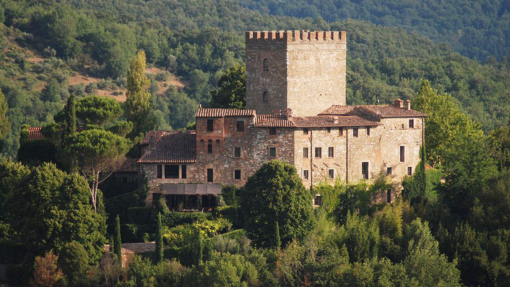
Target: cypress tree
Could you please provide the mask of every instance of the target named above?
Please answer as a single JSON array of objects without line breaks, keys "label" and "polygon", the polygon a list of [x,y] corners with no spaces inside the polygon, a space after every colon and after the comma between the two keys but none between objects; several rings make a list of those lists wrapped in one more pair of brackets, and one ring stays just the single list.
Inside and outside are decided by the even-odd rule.
[{"label": "cypress tree", "polygon": [[202,236],[199,229],[197,227],[196,232],[196,265],[197,267],[201,265],[203,254],[203,249],[204,249]]},{"label": "cypress tree", "polygon": [[76,111],[75,96],[71,95],[68,100],[65,109],[65,117],[64,128],[62,134],[62,140],[61,142],[63,147],[67,146],[67,144],[69,137],[73,137],[75,135],[76,127]]},{"label": "cypress tree", "polygon": [[158,218],[156,234],[156,251],[155,249],[156,254],[155,259],[156,257],[157,262],[161,262],[164,258],[163,241],[162,230],[161,217],[161,213],[158,213]]},{"label": "cypress tree", "polygon": [[279,226],[278,221],[275,221],[275,246],[278,251],[280,250],[281,246],[281,242],[279,230]]},{"label": "cypress tree", "polygon": [[122,252],[121,250],[122,246],[121,239],[120,224],[120,220],[119,215],[116,216],[115,225],[115,237],[114,252],[117,256],[119,261],[121,262],[122,257]]},{"label": "cypress tree", "polygon": [[8,106],[7,102],[5,99],[4,95],[0,89],[0,152],[2,151],[3,145],[3,141],[4,139],[11,129],[11,124],[7,116]]}]

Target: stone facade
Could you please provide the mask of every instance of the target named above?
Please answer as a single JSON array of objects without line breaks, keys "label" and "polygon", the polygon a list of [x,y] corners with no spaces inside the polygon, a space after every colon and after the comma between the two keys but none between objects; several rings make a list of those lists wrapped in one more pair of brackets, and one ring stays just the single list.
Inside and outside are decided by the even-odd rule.
[{"label": "stone facade", "polygon": [[[336,181],[355,183],[365,179],[371,181],[380,174],[389,175],[397,187],[405,176],[412,175],[420,160],[420,148],[423,144],[425,114],[412,110],[409,103],[398,100],[392,105],[366,106],[345,106],[346,32],[246,32],[247,56],[247,110],[199,108],[196,114],[196,131],[150,132],[142,143],[142,157],[138,162],[141,169],[148,177],[153,193],[166,194],[168,185],[183,183],[190,184],[242,185],[268,160],[277,159],[293,164],[307,187],[323,182],[332,184]],[[389,193],[390,199],[395,194]]]}]

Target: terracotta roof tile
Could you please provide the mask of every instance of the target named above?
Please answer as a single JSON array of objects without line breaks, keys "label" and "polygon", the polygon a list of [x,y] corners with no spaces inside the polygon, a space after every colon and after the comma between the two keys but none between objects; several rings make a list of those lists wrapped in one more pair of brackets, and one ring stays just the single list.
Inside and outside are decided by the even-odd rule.
[{"label": "terracotta roof tile", "polygon": [[211,108],[202,108],[200,107],[196,112],[195,116],[198,117],[226,117],[247,116],[255,116],[256,114],[255,110],[247,109],[233,109]]},{"label": "terracotta roof tile", "polygon": [[334,105],[319,114],[320,115],[345,115],[352,111],[355,107],[356,106],[340,105]]},{"label": "terracotta roof tile", "polygon": [[[149,149],[138,161],[138,163],[188,163],[196,161],[196,136],[195,131],[154,131],[147,135],[143,142],[147,142],[149,145]],[[150,137],[152,133],[152,140]]]},{"label": "terracotta roof tile", "polygon": [[380,125],[380,123],[367,120],[357,116],[323,116],[301,117],[288,117],[281,115],[258,115],[255,125],[257,127],[291,127],[295,128],[332,127],[339,127],[372,126]]},{"label": "terracotta roof tile", "polygon": [[334,105],[319,114],[320,115],[355,115],[357,110],[361,109],[370,113],[380,118],[389,118],[412,117],[426,117],[426,114],[415,110],[407,110],[404,108],[399,108],[392,105],[358,105],[354,106],[340,105]]},{"label": "terracotta roof tile", "polygon": [[42,127],[29,127],[27,128],[28,132],[28,139],[29,141],[36,140],[44,139],[44,136],[41,131],[42,129]]},{"label": "terracotta roof tile", "polygon": [[295,127],[295,124],[286,117],[286,116],[278,114],[267,114],[263,115],[257,115],[256,120],[255,126],[258,127]]}]

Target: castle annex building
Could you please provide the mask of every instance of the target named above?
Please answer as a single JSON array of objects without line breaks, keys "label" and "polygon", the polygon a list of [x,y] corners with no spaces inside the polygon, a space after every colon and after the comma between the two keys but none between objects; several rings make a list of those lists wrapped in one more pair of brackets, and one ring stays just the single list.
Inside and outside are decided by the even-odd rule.
[{"label": "castle annex building", "polygon": [[[199,197],[204,207],[213,204],[214,196],[221,193],[221,185],[243,186],[249,177],[257,171],[264,162],[274,159],[285,161],[295,166],[306,187],[324,181],[332,183],[338,180],[348,183],[373,179],[381,173],[390,175],[395,182],[401,182],[404,176],[412,175],[420,159],[420,149],[424,140],[424,119],[427,115],[411,109],[410,101],[397,100],[391,105],[370,105],[352,106],[346,105],[346,32],[330,31],[307,32],[301,31],[259,32],[246,32],[246,79],[247,107],[243,110],[203,108],[199,107],[196,113],[196,131],[155,131],[148,133],[142,144],[142,155],[138,162],[140,170],[147,175],[152,189],[152,200],[164,195],[171,206],[176,206],[179,196],[185,195],[184,205],[194,205]],[[388,201],[392,198],[391,190],[388,195]]]}]

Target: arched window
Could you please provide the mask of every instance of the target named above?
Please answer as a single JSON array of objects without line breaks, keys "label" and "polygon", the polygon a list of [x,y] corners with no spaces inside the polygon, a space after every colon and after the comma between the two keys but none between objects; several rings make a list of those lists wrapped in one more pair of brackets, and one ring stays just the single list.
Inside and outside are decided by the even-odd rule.
[{"label": "arched window", "polygon": [[262,95],[263,99],[263,103],[268,103],[268,93],[269,92],[265,91],[263,93],[263,97]]},{"label": "arched window", "polygon": [[208,140],[208,153],[211,154],[213,153],[213,147],[212,140]]},{"label": "arched window", "polygon": [[269,66],[268,59],[264,59],[263,62],[263,70],[264,72],[269,71]]}]

